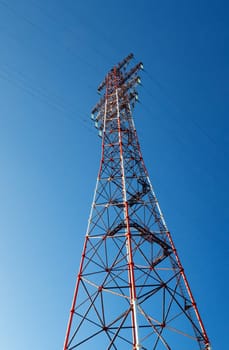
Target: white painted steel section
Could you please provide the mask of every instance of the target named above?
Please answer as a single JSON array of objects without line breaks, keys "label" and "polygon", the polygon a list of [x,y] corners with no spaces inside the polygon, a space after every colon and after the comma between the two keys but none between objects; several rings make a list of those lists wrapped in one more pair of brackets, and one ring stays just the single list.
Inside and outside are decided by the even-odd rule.
[{"label": "white painted steel section", "polygon": [[[137,316],[137,300],[136,300],[133,298],[132,297],[131,304],[133,305],[134,323],[136,339],[136,350],[140,350],[141,348],[140,342],[139,339],[139,330]],[[124,162],[123,155],[120,153],[121,168],[123,176],[123,198],[125,203],[127,203],[126,189],[125,176]],[[118,94],[118,89],[116,89],[116,101],[117,115],[117,119],[120,121],[119,99]],[[127,254],[128,260],[130,257],[129,246],[130,245],[126,244]],[[119,143],[121,144],[122,141],[120,131],[119,134]],[[126,211],[125,215],[126,218],[128,214]]]},{"label": "white painted steel section", "polygon": [[162,222],[166,230],[168,231],[168,227],[167,226],[162,212],[160,207],[156,196],[154,190],[150,181],[149,177],[147,175],[147,179],[150,185],[151,191],[152,192],[154,197],[155,197],[157,209],[158,209]]},{"label": "white painted steel section", "polygon": [[[95,204],[95,200],[98,186],[99,181],[100,169],[98,174],[95,188],[94,192],[93,199],[90,211],[89,220],[88,218],[88,223],[87,227],[86,236],[89,236],[90,225],[92,216],[93,210]],[[107,97],[105,100],[104,118],[103,132],[102,141],[103,139],[102,143],[104,144],[104,137],[106,121],[107,113]],[[102,155],[100,156],[103,156],[103,152],[104,150],[102,148]]]},{"label": "white painted steel section", "polygon": [[[149,176],[147,176],[147,179],[150,186],[151,191],[156,201],[156,205],[159,213],[160,215],[160,217],[164,226],[167,231],[168,231],[168,228],[165,221],[162,211],[160,207],[155,193],[151,182]],[[132,122],[132,124],[135,132],[136,134],[136,130],[134,121],[133,116],[131,120]],[[130,104],[129,106],[129,111],[130,109]],[[145,168],[145,165],[144,166]]]}]

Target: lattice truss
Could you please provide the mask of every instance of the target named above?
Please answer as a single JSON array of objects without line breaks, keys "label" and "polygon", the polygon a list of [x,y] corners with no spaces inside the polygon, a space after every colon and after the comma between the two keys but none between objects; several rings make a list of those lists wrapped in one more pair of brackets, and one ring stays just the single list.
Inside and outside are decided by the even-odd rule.
[{"label": "lattice truss", "polygon": [[92,112],[92,118],[102,138],[102,151],[101,162],[84,245],[64,346],[64,350],[78,349],[82,350],[97,349],[133,350],[137,349],[148,350],[179,350],[210,349],[209,341],[185,274],[159,206],[144,164],[132,116],[132,110],[137,99],[136,85],[141,82],[138,73],[143,67],[141,62],[128,71],[127,66],[133,58],[131,54],[110,71],[97,90],[105,92]]}]

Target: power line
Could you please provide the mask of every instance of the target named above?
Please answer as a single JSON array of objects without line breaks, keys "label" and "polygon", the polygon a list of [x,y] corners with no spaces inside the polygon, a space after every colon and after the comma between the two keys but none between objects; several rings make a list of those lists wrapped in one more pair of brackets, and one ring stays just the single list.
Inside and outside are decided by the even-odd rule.
[{"label": "power line", "polygon": [[[161,92],[164,98],[164,102],[169,102],[170,108],[169,106],[170,116],[171,117],[180,124],[181,124],[181,122],[174,113],[174,106],[176,110],[175,113],[177,113],[177,111],[181,112],[178,106],[175,102],[174,100],[166,89],[163,85],[157,78],[152,76],[148,71],[144,71],[148,77]],[[199,123],[192,118],[190,118],[185,120],[185,122],[191,122],[194,126],[196,128],[204,135],[206,139],[213,144],[218,148],[219,146],[212,136],[202,127],[201,127]],[[149,95],[155,99],[155,96],[151,95],[153,94],[146,89],[145,89],[148,94]],[[165,106],[165,103],[163,103],[163,106]],[[168,107],[165,108],[168,109]]]},{"label": "power line", "polygon": [[[82,40],[78,34],[70,27],[64,23],[60,22],[58,18],[54,13],[55,12],[50,13],[47,9],[47,7],[44,8],[42,5],[35,0],[31,0],[41,12],[50,20],[54,22],[59,26],[63,28],[66,32],[72,35],[73,37],[82,42]],[[110,58],[96,47],[94,45],[90,45],[90,49],[92,50],[101,57],[108,63],[110,64]],[[73,10],[73,8],[68,7],[66,3],[65,4],[65,11],[67,8],[68,13],[72,14]],[[103,37],[103,38],[106,42],[111,47],[114,49],[110,44],[110,42],[106,40],[104,36]],[[93,34],[96,30],[98,32],[97,28],[93,27],[92,32],[93,30]],[[99,34],[101,38],[102,33],[99,33]],[[87,23],[87,27],[89,27],[89,23]],[[79,18],[82,20],[82,17]]]},{"label": "power line", "polygon": [[85,128],[89,131],[94,133],[94,129],[89,127],[88,122],[89,125],[89,117],[88,120],[84,117],[83,119],[79,117],[73,117],[73,115],[77,115],[71,111],[68,110],[68,106],[66,106],[62,103],[59,103],[51,98],[49,94],[41,89],[28,84],[26,81],[21,78],[12,77],[7,71],[0,70],[0,77],[1,79],[6,81],[11,84],[12,84],[21,89],[28,94],[34,98],[38,99],[42,102],[58,111],[64,114],[64,118],[68,118],[67,119],[75,122],[76,120],[80,121]]},{"label": "power line", "polygon": [[[0,0],[0,5],[1,5],[7,9],[15,16],[19,18],[28,24],[41,33],[43,33],[41,37],[46,38],[50,35],[50,31],[45,30],[44,27],[39,26],[39,25],[23,14],[22,14],[12,6],[2,0]],[[92,62],[87,60],[78,53],[75,52],[74,48],[67,46],[65,42],[61,41],[59,37],[55,35],[55,40],[52,40],[52,44],[58,47],[59,48],[58,42],[59,42],[64,46],[65,50],[82,63],[87,66],[94,70],[98,70],[98,66],[94,65]]]},{"label": "power line", "polygon": [[[174,101],[168,93],[163,85],[156,77],[152,76],[152,74],[147,71],[145,71],[148,77],[160,91],[164,95],[164,99],[163,106],[155,97],[150,90],[144,87],[148,95],[154,98],[158,102],[162,105],[162,107],[167,109],[169,113],[169,118],[173,118],[180,126],[182,122],[177,118],[176,113],[174,116]],[[32,20],[16,10],[15,8],[4,1],[0,0],[0,4],[6,8],[16,16],[17,16],[33,27],[41,32],[43,36],[50,33],[42,27],[32,21]],[[191,122],[208,140],[208,141],[218,147],[218,145],[214,139],[209,134],[209,133],[194,120],[189,118],[188,122]],[[58,19],[55,15],[51,14],[43,7],[37,4],[37,2],[33,0],[36,5],[49,19],[53,21],[60,26],[60,23]],[[77,59],[88,66],[89,66],[94,70],[99,68],[90,62],[89,62],[79,55],[77,53]],[[65,31],[69,33],[78,40],[80,39],[73,30],[64,24],[61,24]],[[73,51],[71,47],[66,47],[66,44],[61,41],[61,44],[64,44],[65,48],[69,52],[74,55],[75,55],[74,49]],[[102,56],[102,53],[93,47],[89,47],[98,53]],[[39,94],[37,90],[40,89],[33,86],[33,92],[36,88],[36,93]],[[59,98],[57,102],[53,102],[51,103],[59,105]],[[170,103],[170,108],[167,107],[165,102]],[[44,91],[41,93],[44,99]],[[178,109],[177,104],[175,106],[177,111]],[[49,95],[49,99],[54,97]],[[173,112],[172,113],[171,104],[173,108]],[[50,104],[50,100],[48,103]]]}]

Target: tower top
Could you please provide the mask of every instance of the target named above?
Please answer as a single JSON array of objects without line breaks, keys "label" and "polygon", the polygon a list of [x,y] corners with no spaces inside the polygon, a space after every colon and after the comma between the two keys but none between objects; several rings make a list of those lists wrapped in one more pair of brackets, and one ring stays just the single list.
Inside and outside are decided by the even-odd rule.
[{"label": "tower top", "polygon": [[[127,71],[127,67],[135,56],[131,53],[110,70],[102,82],[98,87],[98,92],[103,95],[100,99],[98,103],[93,107],[91,114],[91,119],[95,122],[95,126],[99,131],[99,135],[101,136],[104,125],[104,116],[107,114],[106,97],[111,96],[118,89],[120,98],[126,100],[130,103],[132,108],[134,107],[135,103],[138,99],[138,95],[136,89],[136,85],[140,84],[141,80],[139,74],[139,70],[143,70],[143,64],[141,61]],[[110,119],[112,119],[112,115],[110,115]]]}]

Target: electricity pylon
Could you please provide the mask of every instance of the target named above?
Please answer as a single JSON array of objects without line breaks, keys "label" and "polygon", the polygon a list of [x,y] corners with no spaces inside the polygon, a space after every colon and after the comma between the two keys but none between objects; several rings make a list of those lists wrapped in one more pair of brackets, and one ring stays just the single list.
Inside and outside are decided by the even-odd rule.
[{"label": "electricity pylon", "polygon": [[197,349],[210,350],[209,340],[171,235],[167,227],[149,178],[142,156],[132,115],[132,110],[137,100],[136,86],[140,81],[139,72],[143,67],[142,62],[127,71],[127,67],[134,56],[131,54],[110,70],[98,89],[103,95],[92,111],[92,118],[102,140],[102,150],[101,161],[82,254],[64,345],[64,350],[112,349],[117,350],[193,350]]}]

